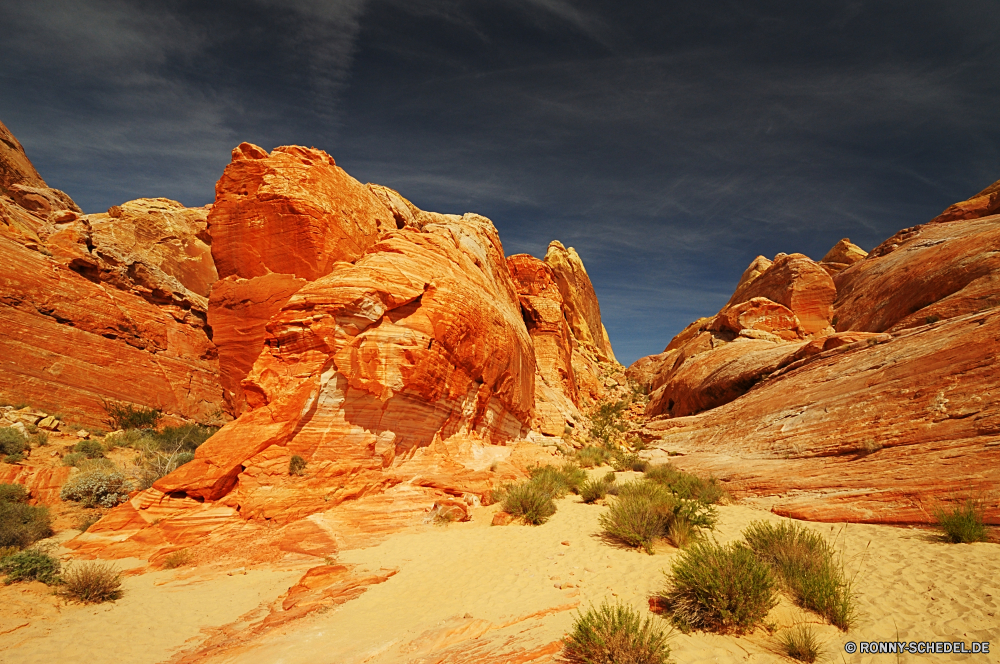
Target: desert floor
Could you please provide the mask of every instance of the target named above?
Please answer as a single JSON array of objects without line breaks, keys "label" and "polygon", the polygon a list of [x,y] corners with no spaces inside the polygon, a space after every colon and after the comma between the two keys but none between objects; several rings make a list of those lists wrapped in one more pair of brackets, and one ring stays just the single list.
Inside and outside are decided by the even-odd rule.
[{"label": "desert floor", "polygon": [[[125,574],[123,598],[112,604],[89,606],[65,603],[40,583],[0,586],[0,663],[280,662],[285,664],[557,662],[561,638],[570,630],[577,610],[609,600],[627,602],[655,620],[663,620],[649,611],[649,597],[665,587],[665,574],[679,551],[662,542],[654,556],[617,547],[599,537],[598,516],[606,509],[571,496],[558,501],[558,511],[544,526],[490,526],[496,506],[475,508],[472,522],[419,526],[396,534],[369,548],[342,551],[336,562],[350,566],[358,575],[395,573],[348,602],[311,612],[300,619],[261,629],[261,619],[310,566],[300,563],[224,571],[211,565],[145,572],[142,560],[113,561]],[[780,630],[802,622],[813,624],[826,644],[826,659],[853,663],[897,660],[897,655],[846,654],[846,641],[991,641],[990,655],[900,655],[897,661],[940,660],[1000,661],[1000,545],[993,543],[957,545],[942,543],[933,530],[873,525],[808,524],[834,541],[854,582],[861,618],[847,635],[784,599],[768,618]],[[742,637],[674,631],[670,640],[673,660],[680,663],[793,661],[778,654],[774,635],[762,629]],[[760,502],[722,505],[715,537],[723,543],[737,538],[751,520],[780,521]],[[65,531],[53,539],[62,541],[76,532]]]}]

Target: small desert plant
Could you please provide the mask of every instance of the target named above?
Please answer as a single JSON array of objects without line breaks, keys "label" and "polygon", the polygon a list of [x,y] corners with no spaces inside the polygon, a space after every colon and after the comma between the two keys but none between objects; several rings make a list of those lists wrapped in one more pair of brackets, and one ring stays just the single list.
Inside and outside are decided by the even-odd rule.
[{"label": "small desert plant", "polygon": [[122,443],[135,448],[138,452],[130,472],[141,490],[148,489],[160,478],[172,472],[181,466],[193,460],[195,450],[218,429],[190,424],[177,427],[167,427],[161,432],[144,432],[136,437],[127,431],[121,437]]},{"label": "small desert plant", "polygon": [[164,557],[163,563],[164,569],[173,569],[193,563],[194,558],[193,554],[187,549],[182,549],[171,553]]},{"label": "small desert plant", "polygon": [[103,458],[105,455],[105,449],[99,442],[92,440],[83,440],[75,445],[73,449],[75,453],[83,453],[87,459],[92,459]]},{"label": "small desert plant", "polygon": [[662,597],[670,611],[673,622],[683,630],[698,629],[742,633],[752,630],[764,620],[768,612],[776,605],[775,592],[775,580],[769,566],[758,558],[750,548],[740,542],[724,545],[709,541],[696,543],[684,551],[674,563],[669,576],[670,586]]},{"label": "small desert plant", "polygon": [[607,462],[608,454],[607,450],[601,447],[590,445],[579,450],[576,455],[577,461],[582,468],[590,468],[602,465]]},{"label": "small desert plant", "polygon": [[0,547],[16,547],[20,549],[29,546],[37,540],[52,536],[51,519],[48,509],[43,506],[31,506],[23,503],[9,502],[0,502]]},{"label": "small desert plant", "polygon": [[30,496],[29,492],[25,486],[20,484],[0,484],[0,503],[26,503]]},{"label": "small desert plant", "polygon": [[653,482],[639,481],[618,485],[617,490],[618,499],[611,506],[607,514],[602,514],[599,521],[606,535],[627,545],[642,548],[648,553],[653,554],[653,543],[655,539],[673,535],[672,540],[677,546],[682,546],[700,536],[699,528],[713,528],[717,517],[714,508],[697,501],[680,499],[663,486]]},{"label": "small desert plant", "polygon": [[705,480],[693,474],[681,471],[669,463],[649,466],[645,471],[645,479],[658,483],[666,487],[680,498],[700,501],[707,504],[714,504],[719,502],[726,494],[716,479],[712,478]]},{"label": "small desert plant", "polygon": [[610,482],[606,478],[591,479],[584,483],[580,488],[579,494],[585,503],[593,503],[597,500],[602,499],[607,495],[609,488],[614,481],[614,476],[612,472],[612,477]]},{"label": "small desert plant", "polygon": [[645,471],[648,466],[648,462],[644,461],[636,453],[616,452],[611,459],[611,465],[617,471],[632,471],[641,472]]},{"label": "small desert plant", "polygon": [[119,599],[122,595],[121,582],[121,576],[110,564],[93,562],[86,562],[70,567],[63,575],[63,586],[59,594],[82,603],[100,603]]},{"label": "small desert plant", "polygon": [[666,531],[666,535],[673,545],[678,548],[685,548],[699,537],[699,532],[697,527],[689,521],[685,519],[673,519],[667,527]]},{"label": "small desert plant", "polygon": [[599,609],[591,608],[585,613],[577,617],[571,632],[564,641],[563,655],[566,661],[575,664],[665,664],[668,660],[670,650],[667,644],[668,635],[650,617],[643,620],[639,612],[626,605],[610,605],[603,602]]},{"label": "small desert plant", "polygon": [[60,498],[65,501],[74,501],[81,502],[87,507],[99,506],[110,508],[126,501],[129,493],[133,490],[133,486],[125,474],[115,468],[109,468],[101,464],[93,464],[70,478],[63,486],[60,492]]},{"label": "small desert plant", "polygon": [[43,431],[42,432],[38,432],[32,435],[28,440],[29,445],[36,446],[47,446],[49,443],[48,438],[48,434]]},{"label": "small desert plant", "polygon": [[847,631],[855,619],[856,611],[850,582],[846,579],[842,566],[837,562],[834,550],[820,534],[801,525],[789,522],[783,522],[777,525],[765,522],[752,522],[743,533],[748,545],[758,557],[772,568],[796,604],[823,616],[840,629]]},{"label": "small desert plant", "polygon": [[87,461],[87,455],[82,452],[73,452],[66,455],[62,458],[62,465],[68,466],[79,467],[83,462]]},{"label": "small desert plant", "polygon": [[83,514],[78,520],[76,526],[81,532],[85,532],[102,518],[103,514],[99,512]]},{"label": "small desert plant", "polygon": [[34,547],[0,558],[0,571],[6,575],[5,584],[9,585],[16,582],[37,580],[50,585],[57,582],[60,569],[59,561],[42,548]]},{"label": "small desert plant", "polygon": [[817,660],[822,653],[822,648],[816,635],[811,627],[804,625],[799,625],[782,633],[777,640],[783,651],[791,658],[811,664]]},{"label": "small desert plant", "polygon": [[628,400],[624,399],[617,402],[605,402],[600,404],[590,416],[591,422],[590,434],[604,445],[610,448],[621,442],[624,437],[624,433],[628,427],[622,415],[629,404]]},{"label": "small desert plant", "polygon": [[140,429],[154,429],[161,418],[161,410],[143,406],[109,400],[103,400],[103,406],[107,414],[105,421],[111,428],[117,430]]},{"label": "small desert plant", "polygon": [[12,427],[2,427],[0,430],[0,455],[3,455],[5,463],[17,463],[23,460],[24,456],[23,452],[28,448],[27,438],[19,431]]},{"label": "small desert plant", "polygon": [[556,507],[553,501],[553,494],[550,489],[538,483],[529,480],[505,487],[502,491],[502,506],[503,510],[531,525],[540,525],[556,512]]},{"label": "small desert plant", "polygon": [[551,492],[554,497],[561,497],[571,492],[576,494],[582,484],[588,480],[587,473],[574,463],[567,462],[559,467],[549,465],[545,466],[540,466],[530,469],[530,481]]},{"label": "small desert plant", "polygon": [[303,457],[294,454],[289,461],[289,475],[296,476],[300,476],[304,475],[307,464]]},{"label": "small desert plant", "polygon": [[954,543],[967,543],[987,541],[987,534],[984,522],[984,508],[983,501],[970,499],[948,510],[943,507],[938,507],[934,512],[934,516],[944,533],[943,537],[946,541]]}]

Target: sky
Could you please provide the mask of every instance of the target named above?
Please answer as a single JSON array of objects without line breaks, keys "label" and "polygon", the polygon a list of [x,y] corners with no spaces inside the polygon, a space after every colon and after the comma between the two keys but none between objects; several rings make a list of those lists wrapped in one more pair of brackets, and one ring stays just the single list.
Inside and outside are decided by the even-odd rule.
[{"label": "sky", "polygon": [[268,148],[293,143],[325,149],[356,179],[393,186],[422,209],[451,213],[477,212],[494,220],[507,253],[543,254],[553,238],[578,250],[593,281],[615,352],[623,364],[664,349],[670,338],[698,316],[712,315],[728,300],[742,272],[756,255],[802,252],[818,260],[843,236],[869,250],[901,228],[920,224],[1000,178],[1000,4],[995,0],[760,1],[390,0],[226,0],[202,1],[37,0],[0,2],[0,118],[18,138],[48,185],[65,190],[88,213],[135,198],[164,196],[191,206],[208,204],[233,147],[245,140]]}]

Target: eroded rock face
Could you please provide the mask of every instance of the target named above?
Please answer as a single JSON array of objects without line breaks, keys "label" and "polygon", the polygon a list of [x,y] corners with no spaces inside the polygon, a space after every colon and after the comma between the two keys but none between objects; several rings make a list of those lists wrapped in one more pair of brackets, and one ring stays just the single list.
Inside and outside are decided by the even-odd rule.
[{"label": "eroded rock face", "polygon": [[1000,304],[1000,221],[1000,216],[927,224],[901,231],[872,251],[868,257],[837,275],[836,329],[875,332],[902,330],[961,315],[985,310]]},{"label": "eroded rock face", "polygon": [[256,455],[289,457],[297,453],[309,463],[330,465],[332,476],[364,470],[376,472],[435,440],[458,435],[474,435],[498,444],[524,434],[532,416],[535,366],[534,354],[495,228],[489,220],[476,215],[442,216],[442,223],[427,223],[422,231],[403,229],[390,232],[354,264],[338,263],[328,275],[301,288],[268,324],[264,349],[243,385],[250,410],[200,448],[195,460],[157,483],[157,489],[215,500],[229,492],[242,474],[253,475]]},{"label": "eroded rock face", "polygon": [[929,223],[940,223],[958,220],[974,219],[992,215],[1000,214],[1000,182],[999,180],[969,199],[952,205]]},{"label": "eroded rock face", "polygon": [[601,360],[617,363],[608,336],[601,319],[599,302],[583,263],[576,251],[571,246],[568,250],[559,241],[553,241],[549,246],[544,261],[551,268],[564,303],[566,317],[573,334],[577,341],[595,351]]},{"label": "eroded rock face", "polygon": [[834,276],[843,270],[866,257],[867,253],[860,247],[850,242],[849,238],[843,238],[826,254],[820,262],[820,266],[824,269],[832,276]]},{"label": "eroded rock face", "polygon": [[62,211],[80,212],[79,207],[64,192],[48,187],[26,155],[22,146],[5,125],[0,121],[0,195],[8,197],[13,204],[44,217]]},{"label": "eroded rock face", "polygon": [[244,143],[233,150],[232,161],[226,168],[216,187],[216,200],[209,217],[213,256],[220,277],[235,276],[247,279],[275,272],[313,281],[329,273],[336,261],[355,261],[378,239],[379,233],[397,227],[393,215],[368,188],[337,167],[332,157],[323,151],[295,146],[280,147],[269,153],[254,145]]},{"label": "eroded rock face", "polygon": [[[771,265],[750,281],[741,283],[728,303],[727,308],[758,297],[764,297],[789,309],[797,316],[805,333],[810,335],[830,329],[833,312],[833,305],[837,292],[833,280],[821,266],[802,254],[779,254]],[[752,270],[759,260],[759,256],[747,271]]]},{"label": "eroded rock face", "polygon": [[578,412],[580,401],[573,370],[573,338],[564,314],[563,300],[551,269],[544,262],[525,253],[507,257],[507,265],[518,293],[522,314],[533,344],[538,372],[535,383],[535,421],[532,427],[547,435],[560,436]]},{"label": "eroded rock face", "polygon": [[[645,435],[657,449],[684,454],[671,460],[685,470],[719,476],[734,495],[788,495],[772,509],[779,514],[811,520],[904,523],[931,523],[936,503],[978,494],[994,496],[1000,482],[995,471],[1000,460],[1000,392],[996,386],[994,362],[1000,337],[1000,315],[996,310],[963,316],[935,325],[909,330],[895,337],[871,335],[812,354],[799,352],[803,360],[733,401],[698,415],[650,423]],[[1000,523],[1000,506],[991,497],[987,512],[989,522]]]}]

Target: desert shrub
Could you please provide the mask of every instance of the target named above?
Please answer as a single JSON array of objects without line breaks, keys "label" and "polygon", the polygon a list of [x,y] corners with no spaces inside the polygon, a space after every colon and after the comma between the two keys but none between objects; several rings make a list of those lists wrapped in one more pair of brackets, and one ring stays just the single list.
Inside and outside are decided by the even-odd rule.
[{"label": "desert shrub", "polygon": [[185,424],[177,427],[166,427],[160,432],[152,432],[147,435],[157,443],[160,449],[166,451],[193,452],[219,430],[218,428],[196,424]]},{"label": "desert shrub", "polygon": [[99,603],[118,599],[122,596],[121,581],[121,576],[110,564],[93,562],[85,562],[69,568],[62,576],[63,584],[59,594],[83,603]]},{"label": "desert shrub", "polygon": [[76,526],[81,532],[85,532],[102,518],[103,514],[99,512],[83,514],[78,520]]},{"label": "desert shrub", "polygon": [[193,563],[194,558],[193,554],[187,549],[182,549],[171,553],[164,557],[163,563],[164,569],[173,569]]},{"label": "desert shrub", "polygon": [[607,495],[609,487],[614,480],[612,473],[612,481],[608,482],[606,478],[591,479],[584,483],[580,488],[579,494],[585,503],[593,503],[597,500],[602,499]]},{"label": "desert shrub", "polygon": [[585,471],[572,462],[567,462],[560,466],[538,466],[529,470],[531,482],[548,491],[556,498],[564,496],[571,492],[576,493],[588,477]]},{"label": "desert shrub", "polygon": [[65,501],[74,501],[83,503],[87,507],[100,506],[110,508],[126,501],[129,493],[133,490],[133,485],[123,472],[113,467],[109,467],[99,464],[93,464],[70,478],[63,486],[60,492],[60,498]]},{"label": "desert shrub", "polygon": [[149,488],[159,479],[194,459],[194,451],[204,442],[216,432],[217,428],[191,424],[175,427],[167,427],[161,432],[144,432],[136,437],[127,432],[121,437],[122,441],[138,451],[131,473],[140,489],[144,490]]},{"label": "desert shrub", "polygon": [[63,465],[68,466],[79,467],[83,462],[87,461],[87,455],[82,452],[73,452],[64,456],[61,461]]},{"label": "desert shrub", "polygon": [[508,486],[503,493],[502,504],[503,510],[531,525],[539,525],[544,522],[555,513],[556,509],[551,491],[540,484],[530,481],[526,481]]},{"label": "desert shrub", "polygon": [[624,399],[617,402],[602,402],[590,416],[591,422],[590,434],[606,447],[613,447],[623,439],[623,434],[628,428],[623,416],[625,410],[629,404],[628,400]]},{"label": "desert shrub", "polygon": [[608,460],[608,454],[607,450],[601,447],[591,445],[581,448],[576,454],[578,464],[583,468],[590,468],[602,465]]},{"label": "desert shrub", "polygon": [[696,475],[679,470],[670,463],[649,466],[645,471],[645,479],[658,483],[666,487],[680,498],[700,501],[707,504],[719,503],[726,493],[715,478],[703,479]]},{"label": "desert shrub", "polygon": [[304,474],[307,465],[305,460],[300,455],[293,455],[290,460],[289,465],[289,475],[300,476]]},{"label": "desert shrub", "polygon": [[0,502],[0,547],[16,547],[20,549],[29,546],[37,540],[52,536],[51,519],[48,509],[43,506],[32,506],[17,502]]},{"label": "desert shrub", "polygon": [[24,485],[18,484],[6,484],[0,483],[0,503],[26,503],[30,496],[28,489]]},{"label": "desert shrub", "polygon": [[663,536],[669,524],[669,514],[675,500],[671,494],[664,492],[662,499],[639,492],[624,493],[626,484],[619,487],[618,499],[611,505],[608,512],[600,516],[599,522],[605,534],[611,538],[632,547],[642,548],[648,553],[653,554],[653,540]]},{"label": "desert shrub", "polygon": [[791,658],[811,664],[817,660],[822,653],[822,647],[814,631],[806,625],[798,625],[780,635],[777,640],[783,651]]},{"label": "desert shrub", "polygon": [[28,444],[32,446],[46,446],[49,444],[48,435],[45,431],[39,431],[29,437]]},{"label": "desert shrub", "polygon": [[834,550],[820,534],[801,525],[789,522],[783,522],[777,525],[765,522],[753,522],[745,529],[743,534],[749,546],[759,558],[772,568],[795,603],[804,608],[815,611],[846,632],[855,619],[856,611],[850,583],[845,577],[842,566],[837,562]]},{"label": "desert shrub", "polygon": [[954,543],[967,543],[987,541],[987,534],[984,522],[984,506],[982,501],[966,500],[963,504],[955,506],[950,511],[940,506],[933,512],[939,526],[943,531],[945,540]]},{"label": "desert shrub", "polygon": [[113,430],[143,429],[151,429],[155,428],[162,414],[160,410],[137,405],[109,400],[103,400],[103,406],[107,414],[105,421]]},{"label": "desert shrub", "polygon": [[563,654],[566,661],[575,664],[666,664],[670,651],[667,642],[668,635],[650,618],[643,619],[639,613],[627,605],[602,603],[599,609],[591,608],[585,613],[577,617],[572,630],[565,640]]},{"label": "desert shrub", "polygon": [[611,462],[612,467],[617,471],[626,471],[630,470],[638,472],[643,472],[648,466],[648,462],[642,460],[636,453],[618,452],[612,455]]},{"label": "desert shrub", "polygon": [[86,458],[90,459],[103,458],[105,455],[105,450],[101,443],[94,440],[83,440],[74,446],[74,453],[80,453],[84,454]]},{"label": "desert shrub", "polygon": [[138,447],[138,444],[148,436],[148,434],[135,429],[118,431],[104,437],[104,445],[109,450],[121,447]]},{"label": "desert shrub", "polygon": [[5,581],[7,585],[17,582],[37,580],[50,585],[58,582],[60,567],[59,561],[44,549],[35,547],[18,552],[0,559],[0,571],[6,575]]},{"label": "desert shrub", "polygon": [[0,427],[0,454],[7,455],[12,455],[21,453],[28,447],[27,438],[18,429],[11,427]]},{"label": "desert shrub", "polygon": [[724,632],[746,633],[761,623],[776,603],[774,577],[770,567],[765,563],[745,544],[738,542],[722,545],[715,542],[699,542],[686,549],[674,563],[668,576],[670,585],[662,596],[674,623],[683,630],[702,629]]}]

